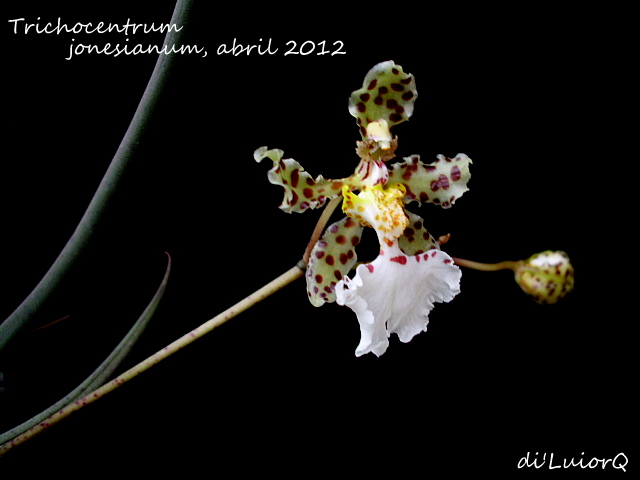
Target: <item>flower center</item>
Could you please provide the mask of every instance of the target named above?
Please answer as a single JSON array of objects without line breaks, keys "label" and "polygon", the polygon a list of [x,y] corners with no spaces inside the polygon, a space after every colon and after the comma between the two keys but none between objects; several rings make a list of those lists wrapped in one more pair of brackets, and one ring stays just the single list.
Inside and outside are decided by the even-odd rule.
[{"label": "flower center", "polygon": [[347,185],[343,186],[343,212],[349,216],[357,220],[362,224],[375,229],[381,245],[391,247],[402,234],[410,222],[404,212],[403,199],[406,193],[405,187],[401,184],[393,184],[385,188],[380,185],[365,187],[357,196]]}]

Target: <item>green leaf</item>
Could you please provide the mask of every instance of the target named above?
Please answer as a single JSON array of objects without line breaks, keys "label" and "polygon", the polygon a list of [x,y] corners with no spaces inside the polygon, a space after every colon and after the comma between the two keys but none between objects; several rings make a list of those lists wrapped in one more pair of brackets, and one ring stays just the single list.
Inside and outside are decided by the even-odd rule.
[{"label": "green leaf", "polygon": [[101,386],[105,383],[128,354],[142,333],[155,312],[166,288],[171,270],[171,260],[169,256],[166,270],[161,283],[150,302],[130,330],[102,364],[86,379],[70,393],[56,403],[29,420],[0,435],[0,445],[12,440],[73,402]]}]

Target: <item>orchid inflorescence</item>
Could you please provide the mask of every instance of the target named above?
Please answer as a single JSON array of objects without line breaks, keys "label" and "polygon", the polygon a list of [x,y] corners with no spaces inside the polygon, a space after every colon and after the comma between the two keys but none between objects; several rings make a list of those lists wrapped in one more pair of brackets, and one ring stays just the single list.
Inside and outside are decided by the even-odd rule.
[{"label": "orchid inflorescence", "polygon": [[[461,265],[476,268],[482,264],[451,258],[425,228],[422,217],[404,208],[409,203],[432,203],[448,209],[468,190],[471,159],[463,153],[451,158],[440,155],[430,164],[423,163],[418,155],[412,155],[397,163],[388,164],[395,156],[398,140],[390,131],[412,115],[417,95],[415,78],[391,60],[375,65],[366,76],[362,87],[350,94],[349,112],[356,118],[362,137],[357,143],[356,152],[360,160],[353,175],[340,179],[312,178],[296,160],[283,158],[283,150],[260,147],[253,156],[259,162],[268,157],[274,163],[267,176],[271,183],[284,187],[284,197],[280,208],[287,213],[300,212],[325,206],[332,199],[341,198],[345,217],[329,226],[310,252],[306,268],[307,292],[311,303],[316,306],[332,302],[349,307],[356,313],[360,325],[361,339],[356,351],[357,356],[372,352],[379,357],[388,349],[390,334],[396,333],[402,342],[408,342],[418,333],[427,329],[428,316],[435,303],[450,302],[460,291]],[[512,268],[520,285],[540,303],[554,303],[573,288],[573,271],[564,252],[546,252],[526,262],[504,262],[492,269]],[[357,263],[356,247],[360,242],[364,226],[375,229],[380,246],[379,255],[371,262],[358,265],[352,278],[348,275]]]},{"label": "orchid inflorescence", "polygon": [[[155,310],[166,286],[171,263],[156,294],[130,332],[96,371],[69,395],[31,419],[0,435],[0,456],[60,421],[79,409],[97,400],[292,282],[305,275],[309,301],[317,307],[334,302],[355,311],[360,327],[361,338],[356,350],[357,357],[372,351],[378,357],[388,349],[390,334],[395,333],[402,342],[408,342],[417,334],[427,329],[429,314],[435,303],[449,302],[460,292],[461,266],[486,271],[510,269],[521,288],[540,304],[556,303],[574,288],[574,272],[567,255],[558,251],[544,251],[524,260],[487,264],[452,257],[440,249],[449,236],[435,239],[426,228],[422,217],[406,209],[407,203],[432,204],[449,209],[468,189],[471,159],[464,154],[449,158],[439,154],[433,163],[424,164],[417,154],[392,164],[399,139],[392,135],[392,129],[412,116],[417,94],[415,79],[391,60],[375,65],[366,76],[362,87],[350,94],[349,111],[356,119],[363,139],[355,143],[359,161],[352,176],[340,179],[312,178],[296,160],[283,158],[282,150],[260,147],[254,153],[255,160],[271,159],[273,166],[268,173],[269,181],[284,188],[284,198],[279,208],[288,213],[326,207],[317,224],[302,261],[250,295],[106,383],[105,378],[116,368]],[[356,251],[366,226],[377,233],[379,252],[374,261],[358,263]],[[0,327],[12,333],[30,317],[20,310]],[[35,310],[32,298],[46,296],[53,281],[43,282],[45,295],[39,290],[25,301],[25,311]],[[340,202],[345,216],[325,228],[333,211]],[[58,282],[66,270],[56,262],[50,271],[53,279]],[[110,196],[99,188],[94,209],[105,203]],[[103,181],[107,185],[115,185],[114,169],[108,171]],[[92,230],[90,221],[83,220],[78,228],[88,235]],[[81,244],[70,241],[65,250],[74,254]],[[127,161],[129,157],[115,155],[115,166]],[[90,204],[85,217],[92,220],[96,215]],[[139,132],[142,121],[134,118],[134,131]],[[155,72],[150,84],[164,76]],[[125,137],[124,143],[136,141],[135,136]],[[140,102],[144,111],[149,99]]]}]

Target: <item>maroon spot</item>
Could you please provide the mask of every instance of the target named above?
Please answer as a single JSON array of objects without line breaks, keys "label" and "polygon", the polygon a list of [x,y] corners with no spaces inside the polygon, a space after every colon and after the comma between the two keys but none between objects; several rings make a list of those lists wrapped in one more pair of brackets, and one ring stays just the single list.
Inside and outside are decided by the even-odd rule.
[{"label": "maroon spot", "polygon": [[454,181],[460,180],[461,176],[461,172],[458,166],[456,165],[452,167],[451,172],[451,179]]},{"label": "maroon spot", "polygon": [[298,196],[295,191],[294,193],[292,190],[292,198],[290,202],[290,205],[295,205],[298,201]]},{"label": "maroon spot", "polygon": [[345,244],[346,242],[346,237],[342,235],[340,235],[336,237],[336,242],[339,244]]},{"label": "maroon spot", "polygon": [[366,102],[370,99],[370,95],[369,93],[365,93],[360,95],[360,99],[364,102]]},{"label": "maroon spot", "polygon": [[318,283],[322,283],[323,279],[322,275],[318,274],[315,277],[316,282]]},{"label": "maroon spot", "polygon": [[388,89],[386,86],[383,86],[378,89],[378,91],[379,95],[383,95],[388,93],[389,90]]},{"label": "maroon spot", "polygon": [[408,77],[401,80],[400,79],[400,83],[406,85],[410,84],[413,78],[413,77],[410,76]]},{"label": "maroon spot", "polygon": [[404,86],[398,83],[393,83],[389,86],[391,86],[391,89],[397,92],[401,92],[404,91]]},{"label": "maroon spot", "polygon": [[444,262],[445,264],[449,264],[453,261],[449,259],[445,259]]},{"label": "maroon spot", "polygon": [[339,231],[340,227],[338,224],[334,224],[330,226],[329,231],[331,233],[337,233]]},{"label": "maroon spot", "polygon": [[404,107],[399,105],[395,109],[396,113],[401,114],[403,114],[405,111]]},{"label": "maroon spot", "polygon": [[394,75],[398,75],[399,74],[399,70],[397,68],[393,68],[392,71],[392,72]]},{"label": "maroon spot", "polygon": [[330,294],[331,292],[332,294],[333,290],[330,286],[325,286],[324,289],[325,292]]},{"label": "maroon spot", "polygon": [[306,183],[311,186],[312,186],[316,183],[315,182],[311,177],[307,177],[306,179]]},{"label": "maroon spot", "polygon": [[326,263],[329,265],[334,265],[335,261],[334,257],[332,255],[328,255],[326,259]]},{"label": "maroon spot", "polygon": [[347,218],[346,223],[345,221],[345,226],[346,228],[350,228],[354,226],[356,222],[351,218]]},{"label": "maroon spot", "polygon": [[310,207],[310,204],[307,202],[305,201],[301,203],[300,206],[301,209],[304,210]]},{"label": "maroon spot", "polygon": [[424,253],[423,258],[425,261],[429,259],[429,254],[425,254]]},{"label": "maroon spot", "polygon": [[405,265],[407,261],[407,257],[405,256],[397,256],[390,259],[391,261],[396,262],[402,265]]},{"label": "maroon spot", "polygon": [[377,105],[382,105],[383,103],[383,98],[381,96],[377,96],[374,100],[374,103]]},{"label": "maroon spot", "polygon": [[303,191],[303,196],[304,194],[305,198],[312,198],[313,196],[313,190],[309,188],[305,188]]},{"label": "maroon spot", "polygon": [[347,254],[343,253],[341,254],[340,255],[340,260],[341,264],[346,265],[348,261],[348,257]]},{"label": "maroon spot", "polygon": [[360,237],[356,236],[353,236],[351,239],[351,243],[354,247],[358,245],[360,241]]},{"label": "maroon spot", "polygon": [[373,79],[375,80],[372,80],[367,88],[368,90],[372,90],[376,87],[377,83],[377,79]]},{"label": "maroon spot", "polygon": [[389,115],[389,118],[391,122],[400,122],[402,119],[402,115],[400,114],[394,113]]},{"label": "maroon spot", "polygon": [[403,93],[401,97],[402,99],[406,101],[410,101],[413,97],[414,95],[412,91],[408,91],[404,93]]},{"label": "maroon spot", "polygon": [[450,185],[449,184],[448,178],[444,175],[440,175],[437,181],[432,181],[430,186],[432,191],[437,192],[441,187],[444,191],[448,189]]},{"label": "maroon spot", "polygon": [[359,103],[358,102],[357,107],[358,112],[362,112],[361,113],[366,111],[366,105],[363,103]]},{"label": "maroon spot", "polygon": [[317,259],[320,259],[324,257],[325,253],[326,252],[319,250],[321,251],[317,251],[316,254]]},{"label": "maroon spot", "polygon": [[399,106],[397,100],[393,99],[389,99],[386,103],[387,108],[392,109],[394,109]]},{"label": "maroon spot", "polygon": [[341,271],[340,273],[339,269],[334,271],[334,277],[335,275],[336,279],[341,280],[343,276]]},{"label": "maroon spot", "polygon": [[365,265],[371,274],[372,273],[374,272],[374,266],[371,264],[367,264]]},{"label": "maroon spot", "polygon": [[300,170],[296,169],[292,171],[291,176],[291,184],[293,188],[296,188],[298,184],[299,180],[299,171]]},{"label": "maroon spot", "polygon": [[404,235],[407,236],[412,236],[416,233],[415,232],[414,230],[410,228],[406,228],[404,232]]},{"label": "maroon spot", "polygon": [[437,254],[437,250],[435,250],[431,253],[431,257],[435,257]]},{"label": "maroon spot", "polygon": [[424,203],[428,201],[429,201],[429,197],[427,193],[425,192],[420,192],[420,197],[419,195],[420,202]]}]

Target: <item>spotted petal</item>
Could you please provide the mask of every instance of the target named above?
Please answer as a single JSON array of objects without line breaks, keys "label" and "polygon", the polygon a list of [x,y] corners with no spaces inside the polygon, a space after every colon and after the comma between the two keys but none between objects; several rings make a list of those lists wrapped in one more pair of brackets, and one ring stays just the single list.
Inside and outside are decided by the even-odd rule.
[{"label": "spotted petal", "polygon": [[366,74],[362,88],[353,92],[349,100],[349,111],[356,118],[363,137],[366,137],[366,129],[367,125],[380,119],[386,120],[390,129],[396,125],[409,119],[413,112],[415,101],[417,97],[417,92],[413,75],[404,72],[401,66],[397,65],[392,61],[386,61],[376,65]]},{"label": "spotted petal", "polygon": [[398,239],[401,250],[407,255],[414,255],[422,253],[435,249],[440,250],[438,242],[434,239],[424,226],[424,221],[420,216],[409,211],[405,210],[405,213],[408,219],[408,224],[403,233]]},{"label": "spotted petal", "polygon": [[320,174],[315,180],[303,168],[298,162],[292,159],[282,159],[284,151],[277,149],[269,149],[265,147],[260,147],[254,153],[254,159],[258,162],[268,157],[273,163],[273,168],[267,173],[270,183],[282,186],[284,190],[284,197],[280,208],[287,213],[296,212],[302,212],[310,208],[315,208],[323,206],[327,200],[340,194],[343,183],[339,181],[326,180]]},{"label": "spotted petal", "polygon": [[436,161],[430,164],[425,164],[420,161],[419,155],[413,155],[392,166],[389,179],[389,183],[400,183],[404,185],[407,191],[405,199],[407,203],[414,201],[421,203],[431,203],[438,204],[445,208],[449,208],[464,192],[468,191],[467,183],[471,177],[469,167],[472,162],[465,154],[459,154],[452,159],[439,154]]},{"label": "spotted petal", "polygon": [[356,262],[357,258],[355,247],[360,241],[363,228],[360,224],[351,218],[346,217],[329,226],[323,236],[315,245],[310,255],[306,273],[308,297],[314,306],[320,306],[327,302],[335,302],[335,286],[351,269]]},{"label": "spotted petal", "polygon": [[435,302],[449,302],[459,293],[461,273],[449,255],[440,250],[433,250],[423,254],[412,256],[403,255],[397,246],[395,252],[387,251],[371,263],[359,266],[353,279],[346,277],[336,285],[336,303],[350,307],[357,315],[361,331],[361,339],[356,351],[356,357],[372,351],[378,357],[385,352],[389,344],[388,336],[392,333],[396,333],[402,342],[408,342],[418,333],[427,329],[428,315],[433,308]]}]

